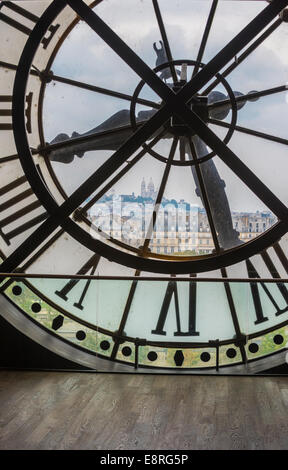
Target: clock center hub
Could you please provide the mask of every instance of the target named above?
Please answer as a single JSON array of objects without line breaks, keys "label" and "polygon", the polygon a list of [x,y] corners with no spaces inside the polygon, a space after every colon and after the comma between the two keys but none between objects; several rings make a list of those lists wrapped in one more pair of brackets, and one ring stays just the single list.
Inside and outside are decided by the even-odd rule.
[{"label": "clock center hub", "polygon": [[[169,131],[175,136],[193,136],[197,133],[189,126],[187,126],[176,114],[172,116],[168,125]],[[208,97],[204,96],[194,95],[190,103],[191,110],[196,113],[199,118],[206,123],[209,117],[208,108]],[[172,88],[177,94],[184,86],[180,84]]]}]

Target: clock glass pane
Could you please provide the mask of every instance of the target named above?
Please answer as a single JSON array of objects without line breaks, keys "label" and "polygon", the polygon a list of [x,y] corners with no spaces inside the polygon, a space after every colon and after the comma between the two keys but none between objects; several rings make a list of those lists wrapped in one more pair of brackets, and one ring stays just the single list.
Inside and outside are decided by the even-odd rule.
[{"label": "clock glass pane", "polygon": [[[219,251],[236,247],[257,238],[278,222],[278,212],[268,198],[263,198],[248,174],[243,176],[237,173],[198,136],[196,131],[170,118],[165,125],[147,139],[145,148],[140,146],[80,207],[82,226],[96,238],[125,252],[153,258],[167,259],[192,258],[213,255]],[[96,169],[101,167],[123,143],[157,112],[163,101],[157,89],[138,76],[137,68],[133,69],[95,33],[85,21],[80,21],[65,38],[51,65],[54,77],[46,86],[43,105],[43,143],[48,142],[51,147],[45,159],[51,174],[61,188],[64,197],[71,195]],[[266,39],[253,49],[246,60],[239,55],[199,90],[190,107],[254,174],[260,176],[274,195],[285,202],[285,142],[276,141],[278,136],[284,140],[284,129],[281,133],[287,110],[285,98],[286,57],[284,48],[277,48],[286,33],[284,22]],[[216,2],[204,1],[125,1],[119,13],[116,0],[107,2],[97,2],[93,10],[149,67],[154,68],[159,79],[175,92],[182,87],[266,6],[265,2],[250,1],[248,9],[245,2],[223,1]],[[268,52],[274,65],[272,72],[266,73]],[[277,152],[277,163],[270,157],[273,147]],[[276,76],[279,90],[267,91],[269,87],[276,85]],[[270,119],[271,104],[274,110],[275,119]]]},{"label": "clock glass pane", "polygon": [[243,372],[251,364],[279,353],[283,356],[288,338],[287,227],[287,82],[288,63],[286,49],[288,9],[280,11],[280,2],[219,0],[122,0],[57,2],[56,1],[0,2],[0,40],[4,46],[0,59],[0,255],[5,278],[1,284],[1,305],[19,329],[19,308],[23,314],[23,329],[33,336],[36,323],[53,350],[55,341],[70,347],[69,358],[99,370],[157,369],[189,371],[235,366]]}]

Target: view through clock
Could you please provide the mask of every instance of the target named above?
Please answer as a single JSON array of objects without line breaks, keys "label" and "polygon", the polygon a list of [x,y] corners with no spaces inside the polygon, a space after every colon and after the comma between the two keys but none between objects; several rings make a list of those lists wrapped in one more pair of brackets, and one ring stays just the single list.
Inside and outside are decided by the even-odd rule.
[{"label": "view through clock", "polygon": [[[75,345],[83,355],[79,361],[90,366],[96,357],[113,365],[189,370],[243,365],[283,351],[286,343],[288,306],[286,240],[288,210],[286,185],[287,163],[287,62],[285,45],[287,32],[287,0],[264,1],[184,0],[102,1],[21,1],[3,1],[0,6],[1,40],[5,45],[0,59],[1,209],[0,230],[3,303],[7,300],[39,324],[57,341],[62,339],[71,352],[61,350],[68,358]],[[26,323],[15,314],[14,323]]]}]

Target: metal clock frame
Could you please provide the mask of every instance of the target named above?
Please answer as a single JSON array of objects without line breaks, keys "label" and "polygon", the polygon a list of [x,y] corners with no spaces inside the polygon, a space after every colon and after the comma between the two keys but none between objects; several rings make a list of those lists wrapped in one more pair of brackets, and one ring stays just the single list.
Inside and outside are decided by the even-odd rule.
[{"label": "metal clock frame", "polygon": [[[13,128],[16,145],[24,172],[34,192],[50,215],[34,233],[3,262],[3,271],[8,272],[13,271],[31,251],[42,242],[60,225],[77,240],[96,252],[109,259],[134,268],[152,272],[180,274],[213,270],[232,264],[256,254],[276,241],[287,231],[288,209],[208,128],[195,113],[188,108],[185,103],[241,50],[263,30],[277,14],[287,6],[288,0],[275,0],[269,5],[204,67],[193,78],[176,96],[151,70],[85,3],[73,0],[66,1],[55,0],[44,13],[30,35],[24,48],[16,73],[13,97]],[[123,161],[143,144],[151,134],[161,126],[174,113],[189,126],[196,130],[198,134],[247,185],[260,197],[279,219],[278,224],[255,240],[217,255],[208,255],[192,261],[164,261],[145,259],[121,252],[93,238],[68,217],[95,188],[96,180],[98,185],[119,167]],[[46,188],[34,164],[27,139],[24,118],[24,108],[26,84],[34,55],[43,36],[50,25],[57,16],[67,5],[71,6],[124,61],[162,97],[166,104],[122,146],[83,184],[59,207]]]}]

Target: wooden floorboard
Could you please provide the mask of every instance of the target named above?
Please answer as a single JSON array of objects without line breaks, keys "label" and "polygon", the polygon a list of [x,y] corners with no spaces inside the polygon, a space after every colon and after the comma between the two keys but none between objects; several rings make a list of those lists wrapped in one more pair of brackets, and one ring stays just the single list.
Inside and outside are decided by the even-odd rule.
[{"label": "wooden floorboard", "polygon": [[217,449],[288,449],[288,377],[232,377],[124,375],[60,372],[30,372],[0,371],[0,449],[99,449],[103,450],[130,449],[154,450]]}]

